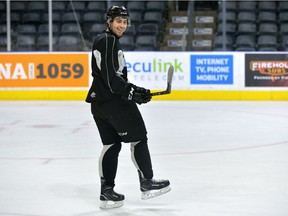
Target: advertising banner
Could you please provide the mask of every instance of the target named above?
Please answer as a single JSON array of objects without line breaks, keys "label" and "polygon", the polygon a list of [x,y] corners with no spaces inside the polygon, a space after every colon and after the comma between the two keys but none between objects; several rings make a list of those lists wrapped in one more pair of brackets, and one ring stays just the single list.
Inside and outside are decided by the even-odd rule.
[{"label": "advertising banner", "polygon": [[89,84],[89,56],[85,53],[14,53],[4,54],[0,54],[0,87],[87,87]]},{"label": "advertising banner", "polygon": [[248,87],[288,87],[288,54],[282,54],[278,53],[272,54],[271,53],[267,54],[263,54],[259,53],[260,54],[245,54],[245,86]]},{"label": "advertising banner", "polygon": [[[166,87],[167,75],[167,71],[170,65],[173,65],[175,69],[173,80],[173,89],[178,90],[209,89],[234,89],[239,88],[240,84],[239,80],[235,81],[234,74],[234,59],[238,58],[238,62],[242,67],[238,67],[237,73],[244,74],[244,67],[241,58],[244,60],[244,54],[213,54],[205,52],[198,53],[194,52],[129,52],[125,54],[127,67],[128,67],[128,77],[131,82],[141,86],[145,86],[151,89],[162,89]],[[236,77],[239,78],[238,74]]]},{"label": "advertising banner", "polygon": [[[181,100],[204,99],[236,100],[239,99],[251,100],[260,99],[266,100],[277,99],[288,99],[288,54],[283,52],[268,53],[254,52],[247,53],[243,52],[185,52],[171,51],[167,52],[161,51],[158,52],[148,51],[131,52],[124,52],[128,74],[128,81],[134,84],[155,91],[165,90],[167,86],[167,73],[170,65],[174,65],[174,74],[172,82],[172,90],[171,94],[161,97],[157,97],[157,99],[177,99]],[[92,82],[91,69],[91,52],[21,52],[12,53],[0,53],[0,99],[81,99],[85,99],[88,90]]]},{"label": "advertising banner", "polygon": [[191,55],[191,84],[211,84],[215,85],[224,84],[233,84],[233,55]]},{"label": "advertising banner", "polygon": [[128,73],[128,78],[130,82],[135,84],[141,86],[152,89],[161,89],[166,88],[167,84],[167,72],[170,65],[174,65],[173,88],[176,89],[188,89],[189,87],[190,74],[189,73],[189,55],[185,54],[185,52],[130,52],[126,52],[125,56]]}]

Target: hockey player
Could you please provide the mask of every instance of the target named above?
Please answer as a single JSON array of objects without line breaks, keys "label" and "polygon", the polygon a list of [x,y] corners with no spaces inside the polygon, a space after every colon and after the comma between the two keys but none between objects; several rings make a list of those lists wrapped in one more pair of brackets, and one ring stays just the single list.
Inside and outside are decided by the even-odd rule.
[{"label": "hockey player", "polygon": [[165,193],[170,191],[170,182],[167,180],[157,180],[153,179],[153,173],[150,155],[147,143],[147,133],[145,125],[137,105],[148,103],[151,99],[150,90],[140,87],[128,82],[127,73],[124,56],[119,43],[119,39],[123,34],[130,22],[128,12],[126,8],[122,6],[112,6],[107,12],[107,29],[97,36],[94,40],[92,50],[92,70],[93,82],[87,95],[86,102],[91,103],[91,111],[96,124],[103,144],[103,148],[99,160],[99,173],[101,181],[100,208],[103,209],[119,207],[123,205],[124,195],[115,192],[114,190],[118,161],[118,155],[121,149],[122,143],[131,143],[131,158],[138,172],[140,184],[140,189],[142,192],[142,199],[148,199]]}]

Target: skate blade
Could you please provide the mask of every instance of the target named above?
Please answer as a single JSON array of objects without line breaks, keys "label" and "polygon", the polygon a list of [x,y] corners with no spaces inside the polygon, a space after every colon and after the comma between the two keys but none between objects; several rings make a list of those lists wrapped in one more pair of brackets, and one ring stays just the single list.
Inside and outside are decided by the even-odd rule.
[{"label": "skate blade", "polygon": [[100,201],[100,209],[104,210],[118,208],[122,206],[123,206],[124,202],[123,204],[123,201],[112,201],[108,200],[110,201]]},{"label": "skate blade", "polygon": [[141,199],[144,200],[150,199],[164,194],[170,191],[171,189],[171,187],[169,186],[166,187],[159,190],[154,190],[143,192],[142,191]]}]

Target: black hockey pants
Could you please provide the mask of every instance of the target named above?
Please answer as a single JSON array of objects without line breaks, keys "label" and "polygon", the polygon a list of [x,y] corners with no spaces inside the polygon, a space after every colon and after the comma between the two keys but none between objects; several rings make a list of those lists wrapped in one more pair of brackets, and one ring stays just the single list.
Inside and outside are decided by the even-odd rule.
[{"label": "black hockey pants", "polygon": [[118,156],[121,149],[121,142],[131,143],[131,157],[134,164],[144,178],[150,179],[153,177],[153,173],[150,155],[147,143],[147,133],[145,125],[140,112],[137,106],[134,102],[128,101],[121,99],[116,99],[104,103],[98,102],[93,102],[91,105],[91,110],[95,121],[103,144],[103,148],[99,160],[99,176],[105,178],[106,184],[109,185],[115,185],[114,180],[116,176],[118,161]]}]

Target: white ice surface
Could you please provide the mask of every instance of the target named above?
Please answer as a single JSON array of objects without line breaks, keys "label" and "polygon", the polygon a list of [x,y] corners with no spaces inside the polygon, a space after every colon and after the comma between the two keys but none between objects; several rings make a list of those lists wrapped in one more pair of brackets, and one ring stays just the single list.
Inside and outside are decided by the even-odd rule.
[{"label": "white ice surface", "polygon": [[122,208],[107,211],[99,210],[99,193],[100,181],[98,175],[98,157],[102,148],[98,132],[91,115],[89,105],[81,101],[0,101],[0,216],[92,216],[96,215],[107,216],[263,216],[288,216],[288,102],[229,102],[201,101],[183,102],[153,101],[148,104],[139,106],[147,125],[150,150],[155,174],[155,178],[169,178],[172,189],[168,194],[146,201],[141,200],[137,174],[130,157],[130,144],[123,144],[116,181],[116,191],[125,194],[126,199]]}]

